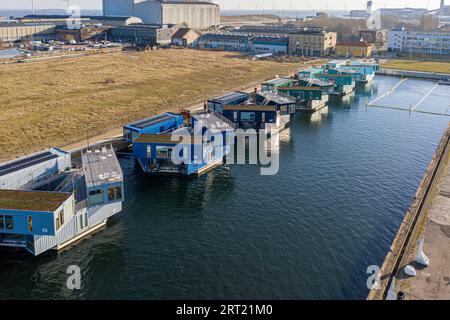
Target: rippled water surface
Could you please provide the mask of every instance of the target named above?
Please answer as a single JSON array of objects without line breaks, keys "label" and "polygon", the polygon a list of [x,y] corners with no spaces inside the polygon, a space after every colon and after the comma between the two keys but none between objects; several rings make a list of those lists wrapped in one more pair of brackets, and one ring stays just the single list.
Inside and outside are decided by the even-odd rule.
[{"label": "rippled water surface", "polygon": [[[198,178],[169,178],[143,179],[129,157],[121,159],[126,178],[126,199],[123,212],[112,219],[107,228],[65,252],[33,258],[8,251],[0,251],[0,298],[152,299],[229,298],[285,299],[312,298],[365,299],[366,295],[366,270],[369,265],[381,264],[424,173],[448,121],[447,117],[376,108],[365,108],[365,103],[386,92],[398,82],[399,78],[379,77],[369,89],[359,89],[356,96],[347,101],[332,104],[327,114],[311,117],[296,115],[289,129],[282,133],[280,139],[280,170],[277,176],[260,176],[258,166],[224,166]],[[66,268],[74,263],[82,269],[82,290],[71,292],[66,287]],[[408,100],[409,91],[418,92],[433,85],[426,81],[414,80],[399,98]],[[445,93],[439,87],[440,103],[449,104],[449,86]]]}]

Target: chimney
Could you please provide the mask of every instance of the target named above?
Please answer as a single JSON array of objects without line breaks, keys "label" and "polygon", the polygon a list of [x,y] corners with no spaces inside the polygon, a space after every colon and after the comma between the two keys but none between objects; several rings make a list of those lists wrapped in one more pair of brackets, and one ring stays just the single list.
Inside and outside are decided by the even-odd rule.
[{"label": "chimney", "polygon": [[441,0],[440,9],[440,16],[444,16],[445,14],[445,0]]},{"label": "chimney", "polygon": [[367,1],[367,12],[368,14],[372,14],[373,6],[373,1]]}]

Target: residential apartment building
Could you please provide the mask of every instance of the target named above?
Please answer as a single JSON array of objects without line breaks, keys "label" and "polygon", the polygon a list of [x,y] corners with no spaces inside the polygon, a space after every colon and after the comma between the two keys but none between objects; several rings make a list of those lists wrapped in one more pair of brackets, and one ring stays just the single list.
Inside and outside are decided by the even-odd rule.
[{"label": "residential apartment building", "polygon": [[321,28],[313,28],[309,27],[289,34],[289,53],[294,55],[311,56],[319,57],[331,55],[334,53],[335,48],[337,40],[337,33],[333,32],[327,32]]},{"label": "residential apartment building", "polygon": [[388,50],[396,52],[405,52],[420,53],[437,54],[450,55],[450,31],[438,30],[429,31],[417,30],[406,30],[403,28],[398,28],[389,32],[388,37]]}]

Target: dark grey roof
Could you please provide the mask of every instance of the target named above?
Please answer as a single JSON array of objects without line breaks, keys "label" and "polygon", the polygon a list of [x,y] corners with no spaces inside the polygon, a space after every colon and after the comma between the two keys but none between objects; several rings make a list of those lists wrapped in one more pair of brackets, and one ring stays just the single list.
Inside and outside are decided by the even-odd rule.
[{"label": "dark grey roof", "polygon": [[283,45],[288,45],[289,42],[289,38],[287,37],[256,37],[252,39],[253,44],[254,43],[265,43]]}]

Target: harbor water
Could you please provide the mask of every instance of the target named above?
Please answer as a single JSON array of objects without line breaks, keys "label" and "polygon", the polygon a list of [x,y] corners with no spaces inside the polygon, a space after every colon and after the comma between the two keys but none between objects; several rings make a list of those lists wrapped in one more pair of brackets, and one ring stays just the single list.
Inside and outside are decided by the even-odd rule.
[{"label": "harbor water", "polygon": [[[448,123],[447,116],[368,107],[365,103],[389,91],[401,79],[379,75],[371,86],[358,88],[356,95],[343,101],[333,101],[326,112],[311,116],[298,114],[293,118],[291,126],[280,134],[280,170],[276,176],[261,176],[258,165],[225,165],[199,177],[189,178],[162,177],[149,179],[142,176],[131,158],[125,156],[120,159],[125,176],[126,198],[123,212],[110,220],[106,228],[65,251],[32,258],[25,253],[1,249],[0,254],[0,298],[54,299],[269,299],[365,299],[368,292],[366,285],[368,265],[381,265],[439,141]],[[409,79],[408,86],[398,86],[396,105],[410,106],[408,95],[434,85],[427,81]],[[77,265],[81,270],[81,290],[67,290],[67,267]],[[440,88],[437,95],[429,94],[434,104],[446,105],[450,99],[450,87],[446,91]]]}]

